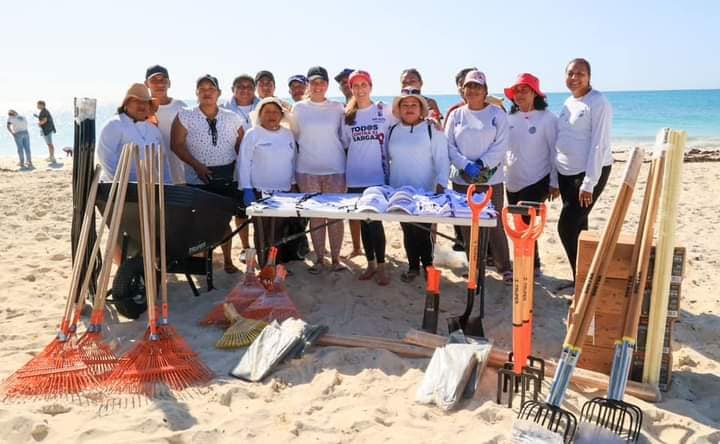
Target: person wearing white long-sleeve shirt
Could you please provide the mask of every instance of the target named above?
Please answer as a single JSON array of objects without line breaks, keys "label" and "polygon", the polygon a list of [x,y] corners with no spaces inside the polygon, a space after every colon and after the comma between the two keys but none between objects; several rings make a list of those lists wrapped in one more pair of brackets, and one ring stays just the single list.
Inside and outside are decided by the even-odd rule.
[{"label": "person wearing white long-sleeve shirt", "polygon": [[[388,128],[395,120],[390,111],[383,103],[373,103],[371,99],[372,85],[371,76],[366,71],[356,70],[351,73],[347,81],[352,94],[347,106],[342,129],[343,143],[347,148],[346,181],[349,193],[363,193],[366,188],[373,186],[381,186],[387,183],[388,170],[387,151],[385,142]],[[374,277],[377,284],[383,286],[388,285],[390,280],[385,268],[386,238],[382,221],[359,221],[360,233],[367,263],[367,269],[359,276],[359,280],[368,280]]]},{"label": "person wearing white long-sleeve shirt", "polygon": [[[539,80],[531,74],[524,73],[519,75],[513,86],[505,89],[505,95],[513,103],[508,117],[509,131],[509,146],[505,162],[505,185],[509,204],[513,205],[521,201],[545,202],[551,195],[551,188],[555,194],[558,186],[557,173],[555,166],[555,144],[557,137],[557,117],[547,109],[546,95],[540,89]],[[540,260],[537,241],[535,244],[534,266],[536,273],[540,273]],[[527,224],[530,218],[524,217]]]},{"label": "person wearing white long-sleeve shirt", "polygon": [[[254,120],[253,127],[244,135],[241,145],[237,173],[239,181],[239,189],[243,189],[243,200],[246,205],[250,205],[261,193],[288,192],[292,190],[295,180],[296,143],[291,131],[282,124],[287,124],[286,113],[279,99],[272,97],[261,99],[257,106],[257,113],[253,113]],[[266,249],[282,237],[285,227],[285,219],[262,217],[256,223],[262,224],[262,230],[258,229],[254,230],[255,242],[261,264],[265,263]],[[282,250],[280,256],[285,257]]]},{"label": "person wearing white long-sleeve shirt", "polygon": [[588,229],[588,218],[594,204],[600,196],[607,182],[613,161],[610,142],[610,136],[612,121],[612,108],[605,96],[590,86],[591,70],[589,62],[584,59],[574,59],[566,66],[566,84],[572,95],[565,102],[558,119],[558,133],[556,145],[556,165],[558,173],[558,183],[563,205],[558,222],[558,232],[572,269],[574,281],[576,271],[577,245],[580,232]]},{"label": "person wearing white long-sleeve shirt", "polygon": [[[443,192],[448,183],[449,163],[447,138],[444,133],[436,129],[434,124],[426,119],[429,113],[429,106],[422,95],[403,89],[400,96],[393,101],[393,113],[400,121],[388,130],[386,141],[390,166],[389,184],[395,188],[409,186],[431,192]],[[418,224],[424,228],[408,223],[401,223],[404,245],[408,259],[408,270],[401,275],[403,282],[412,282],[420,273],[420,266],[424,269],[433,264],[433,241],[430,229],[432,224]]]},{"label": "person wearing white long-sleeve shirt", "polygon": [[[448,140],[448,147],[452,168],[450,178],[454,190],[464,193],[467,189],[468,180],[475,182],[477,191],[482,192],[492,187],[492,202],[495,208],[500,209],[504,206],[503,165],[507,150],[508,138],[508,129],[507,118],[504,111],[486,102],[488,91],[485,75],[476,69],[467,73],[463,83],[464,96],[466,104],[456,109],[449,115],[445,130]],[[512,269],[509,257],[508,245],[501,219],[498,218],[496,227],[488,229],[489,244],[497,271],[502,275],[504,284],[512,284]],[[464,228],[462,237],[469,240],[469,228]]]},{"label": "person wearing white long-sleeve shirt", "polygon": [[[105,182],[112,181],[118,166],[124,144],[136,144],[141,148],[139,156],[144,157],[143,147],[155,144],[156,149],[163,144],[162,135],[157,127],[147,120],[153,111],[154,104],[147,88],[142,84],[137,83],[131,86],[118,110],[118,114],[111,118],[102,129],[96,148],[96,158],[102,169],[100,181]],[[167,156],[164,162],[164,179],[166,184],[173,184]],[[129,181],[137,181],[135,166],[133,162],[131,169]]]},{"label": "person wearing white long-sleeve shirt", "polygon": [[[346,193],[345,170],[346,162],[344,149],[341,138],[341,129],[344,112],[342,104],[328,100],[326,96],[329,78],[325,68],[317,66],[309,69],[307,75],[309,84],[308,91],[308,99],[296,103],[292,108],[295,135],[298,143],[298,156],[296,166],[296,178],[300,191],[304,193]],[[340,261],[340,252],[344,231],[343,221],[336,222],[324,229],[320,226],[327,223],[325,219],[311,217],[310,222],[312,244],[315,252],[315,261],[308,271],[313,274],[319,274],[324,266],[325,238],[327,229],[329,239],[333,272],[347,269]]]}]

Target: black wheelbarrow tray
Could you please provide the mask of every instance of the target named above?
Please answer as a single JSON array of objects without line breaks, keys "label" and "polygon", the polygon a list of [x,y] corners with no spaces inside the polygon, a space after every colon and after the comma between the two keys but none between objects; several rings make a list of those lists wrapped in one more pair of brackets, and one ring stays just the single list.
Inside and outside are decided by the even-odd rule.
[{"label": "black wheelbarrow tray", "polygon": [[[229,198],[187,186],[165,185],[164,191],[166,218],[166,248],[168,273],[184,274],[195,296],[200,295],[190,275],[206,275],[208,291],[213,289],[212,253],[215,248],[227,240],[229,223],[236,210],[235,202]],[[112,299],[107,300],[114,304],[119,313],[129,318],[136,319],[147,309],[139,227],[137,183],[129,183],[120,228],[121,262],[114,277],[111,293]],[[111,184],[102,182],[99,186],[96,204],[100,211],[104,210]],[[160,219],[156,209],[156,221]]]}]

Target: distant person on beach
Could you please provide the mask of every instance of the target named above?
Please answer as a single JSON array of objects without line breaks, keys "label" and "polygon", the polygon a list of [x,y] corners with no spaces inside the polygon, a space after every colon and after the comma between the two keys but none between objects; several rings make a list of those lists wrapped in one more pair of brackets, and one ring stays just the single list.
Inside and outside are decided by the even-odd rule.
[{"label": "distant person on beach", "polygon": [[[509,130],[509,142],[505,165],[505,185],[509,205],[513,205],[521,201],[543,202],[547,199],[556,197],[558,185],[557,171],[555,165],[555,145],[557,138],[557,117],[547,109],[548,105],[545,94],[541,91],[539,80],[531,74],[524,73],[519,75],[515,83],[503,91],[512,104],[508,118]],[[536,241],[534,262],[535,274],[541,273],[541,265],[537,242]],[[524,217],[526,223],[529,223],[529,217]]]},{"label": "distant person on beach", "polygon": [[[411,87],[402,89],[401,95],[394,99],[392,109],[393,115],[400,121],[389,128],[386,137],[386,141],[389,163],[389,185],[395,188],[409,186],[429,192],[443,193],[448,182],[450,165],[447,139],[444,133],[431,122],[426,119],[430,110],[425,98]],[[425,275],[426,267],[433,265],[433,237],[430,231],[431,224],[422,224],[400,223],[403,233],[403,241],[408,260],[409,269],[400,276],[403,282],[412,282],[420,275],[421,267]]]},{"label": "distant person on beach", "polygon": [[[297,152],[294,137],[290,129],[287,113],[280,100],[274,97],[268,97],[260,101],[257,106],[257,112],[253,112],[254,125],[245,135],[241,145],[237,173],[239,181],[239,189],[242,190],[244,205],[249,206],[264,193],[295,191],[295,167]],[[265,264],[269,247],[284,236],[287,218],[260,217],[256,223],[262,224],[262,229],[254,229],[254,239],[260,264]],[[282,251],[290,246],[285,244],[279,246],[279,262],[284,262],[282,258],[288,256]]]},{"label": "distant person on beach", "polygon": [[[401,89],[412,90],[416,90],[417,94],[421,94],[423,83],[422,77],[419,71],[415,68],[409,68],[402,71],[400,78],[401,84]],[[427,117],[436,122],[441,127],[443,118],[436,101],[430,97],[423,96],[425,99],[429,107],[429,113]]]},{"label": "distant person on beach", "polygon": [[28,124],[26,118],[20,115],[14,110],[8,110],[7,129],[13,136],[17,149],[19,160],[18,166],[22,169],[30,169],[34,168],[31,157],[29,132],[27,128]]},{"label": "distant person on beach", "polygon": [[[347,258],[351,258],[362,255],[363,253],[361,246],[361,221],[351,220],[348,221],[351,237],[353,249]],[[345,98],[346,105],[352,97],[352,92],[349,87],[348,83],[348,79],[354,70],[349,68],[345,68],[334,77],[334,78],[341,92]]]},{"label": "distant person on beach", "polygon": [[[566,100],[558,119],[558,131],[556,147],[556,160],[559,191],[563,204],[558,223],[558,232],[572,269],[574,282],[576,275],[577,246],[580,232],[588,229],[588,217],[595,203],[604,189],[608,179],[613,161],[610,138],[613,110],[606,97],[591,86],[591,65],[586,59],[578,58],[570,61],[566,67],[565,76],[566,85],[572,94]],[[552,190],[551,194],[558,194],[557,190]]]},{"label": "distant person on beach", "polygon": [[[362,193],[369,187],[387,185],[389,170],[386,145],[387,129],[395,120],[392,116],[390,108],[382,103],[373,103],[371,98],[372,84],[370,74],[365,71],[358,70],[349,75],[348,84],[353,94],[345,109],[344,122],[342,127],[343,143],[347,150],[346,181],[349,193]],[[377,284],[384,287],[390,283],[385,264],[386,238],[382,221],[361,221],[360,226],[362,243],[367,261],[367,269],[359,276],[359,280],[369,280],[374,277]]]},{"label": "distant person on beach", "polygon": [[288,80],[288,85],[289,93],[291,97],[294,102],[298,102],[303,99],[307,89],[307,78],[301,74],[291,76]]},{"label": "distant person on beach", "polygon": [[[497,210],[504,206],[503,163],[508,147],[508,127],[506,114],[500,109],[487,103],[488,88],[485,75],[480,71],[474,70],[467,73],[463,83],[463,94],[467,103],[452,112],[446,123],[445,132],[448,138],[449,154],[453,166],[450,179],[454,190],[465,193],[470,182],[478,184],[476,190],[481,193],[492,186],[492,203]],[[511,285],[513,277],[506,236],[500,219],[498,219],[496,227],[489,229],[489,242],[497,271],[501,274],[504,284]],[[463,239],[470,239],[466,226],[463,230]],[[466,245],[467,252],[470,245]]]},{"label": "distant person on beach", "polygon": [[[217,78],[207,73],[196,81],[196,95],[199,105],[191,109],[181,109],[172,125],[172,149],[187,166],[185,170],[187,184],[214,193],[219,194],[234,200],[238,208],[235,216],[244,214],[242,198],[237,190],[237,183],[234,178],[239,147],[243,134],[241,117],[236,114],[217,105],[221,92]],[[225,272],[230,274],[239,271],[232,261],[231,248],[232,238],[222,245]],[[230,234],[230,226],[226,234]]]},{"label": "distant person on beach", "polygon": [[156,124],[162,135],[163,141],[163,148],[170,165],[171,174],[174,184],[181,184],[185,183],[184,163],[172,152],[171,145],[171,130],[172,124],[179,110],[187,106],[183,101],[174,99],[168,95],[168,91],[171,86],[168,70],[164,67],[159,65],[155,65],[147,68],[145,75],[145,84],[149,89],[151,95],[158,107],[154,115],[150,117],[150,121]]},{"label": "distant person on beach", "polygon": [[[325,193],[346,193],[345,173],[346,157],[341,137],[341,128],[344,115],[343,104],[328,100],[326,96],[329,78],[326,68],[315,66],[308,70],[307,76],[309,83],[307,98],[293,105],[292,111],[295,122],[294,129],[298,147],[298,154],[296,170],[297,185],[302,193],[320,192]],[[343,221],[335,221],[327,227],[319,228],[328,221],[322,218],[310,218],[311,237],[316,257],[314,263],[308,270],[311,274],[319,274],[324,268],[326,230],[329,236],[332,266],[331,271],[341,271],[347,269],[340,261],[340,253],[344,231]]]},{"label": "distant person on beach", "polygon": [[[96,147],[95,156],[102,169],[100,180],[104,182],[111,182],[115,175],[124,144],[137,144],[141,149],[148,145],[160,146],[163,142],[162,135],[159,129],[147,119],[156,112],[157,106],[146,86],[140,83],[135,83],[128,89],[122,102],[115,115],[107,122],[101,131]],[[164,177],[165,183],[173,183],[169,165],[166,158]],[[137,181],[135,165],[131,165],[130,181]]]},{"label": "distant person on beach", "polygon": [[36,116],[38,119],[38,124],[41,130],[41,134],[48,147],[49,156],[46,161],[51,164],[57,163],[54,154],[54,148],[52,136],[56,131],[53,118],[49,111],[47,110],[45,101],[41,100],[37,102],[37,108],[40,113]]},{"label": "distant person on beach", "polygon": [[[240,74],[233,80],[232,87],[232,97],[222,107],[235,113],[241,118],[242,132],[241,141],[244,136],[252,127],[252,123],[251,114],[260,101],[254,94],[256,84],[254,78],[248,74]],[[242,248],[240,256],[242,261],[245,257],[245,251],[250,248],[249,237],[249,228],[247,226],[240,231],[240,237]],[[244,214],[235,217],[236,226],[242,225],[247,219]]]}]

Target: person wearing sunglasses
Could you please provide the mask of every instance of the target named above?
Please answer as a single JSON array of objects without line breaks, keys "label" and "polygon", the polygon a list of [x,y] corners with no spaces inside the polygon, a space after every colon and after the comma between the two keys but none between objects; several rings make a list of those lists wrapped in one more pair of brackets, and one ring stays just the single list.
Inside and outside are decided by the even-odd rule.
[{"label": "person wearing sunglasses", "polygon": [[[344,116],[343,104],[326,99],[329,77],[326,69],[317,65],[308,70],[307,77],[309,84],[307,98],[293,105],[292,110],[294,121],[293,127],[298,145],[298,154],[296,170],[296,178],[301,193],[346,193],[345,170],[346,158],[341,136],[342,120]],[[340,262],[340,252],[344,231],[343,221],[335,222],[324,228],[320,226],[327,223],[326,219],[320,218],[310,218],[311,238],[316,257],[314,262],[308,270],[311,274],[319,274],[324,266],[326,231],[329,238],[332,266],[331,271],[340,271],[348,269]]]},{"label": "person wearing sunglasses", "polygon": [[[370,74],[366,71],[356,70],[347,79],[352,95],[346,107],[343,127],[343,143],[347,150],[346,179],[349,193],[363,193],[367,187],[386,185],[388,178],[388,167],[385,140],[388,126],[394,122],[389,110],[382,102],[374,103],[371,98],[372,82]],[[373,278],[378,285],[385,286],[391,283],[385,265],[386,239],[382,221],[363,221],[358,223],[360,227],[361,239],[367,262],[367,269],[359,276],[359,280],[369,280]]]},{"label": "person wearing sunglasses", "polygon": [[[386,138],[389,163],[389,184],[394,188],[409,186],[426,192],[443,193],[448,182],[450,164],[449,160],[447,139],[444,133],[428,120],[429,107],[423,96],[414,88],[403,88],[400,95],[393,100],[392,113],[400,121],[389,128]],[[408,270],[401,275],[401,280],[408,283],[414,281],[420,274],[421,265],[423,270],[433,265],[433,237],[430,231],[431,224],[421,224],[401,223],[404,245],[408,260]]]},{"label": "person wearing sunglasses", "polygon": [[[243,124],[240,116],[226,109],[219,107],[217,102],[221,94],[217,78],[207,73],[196,81],[196,94],[198,105],[194,108],[181,110],[173,122],[171,138],[172,151],[189,167],[185,168],[187,184],[231,198],[236,202],[238,209],[236,216],[244,216],[244,211],[241,197],[237,191],[237,184],[234,178],[236,160],[243,133]],[[232,261],[231,252],[231,239],[222,246],[224,258],[224,268],[227,273],[234,273],[238,271]],[[228,225],[228,235],[231,230]]]},{"label": "person wearing sunglasses", "polygon": [[[544,202],[547,198],[554,199],[557,195],[558,179],[555,164],[555,145],[557,138],[557,117],[547,109],[548,105],[545,94],[541,91],[538,78],[528,73],[521,73],[511,87],[504,89],[505,96],[513,103],[508,116],[509,132],[509,141],[507,155],[505,161],[505,185],[509,205],[513,205],[521,201]],[[541,266],[537,242],[536,241],[534,263],[535,273],[540,274]],[[525,218],[528,224],[529,218]]]},{"label": "person wearing sunglasses", "polygon": [[[400,78],[401,84],[401,89],[405,90],[407,94],[412,94],[421,95],[421,91],[423,84],[422,76],[416,68],[409,68],[402,71]],[[443,117],[435,100],[431,98],[423,96],[429,108],[428,118],[432,120],[440,127],[442,126]]]},{"label": "person wearing sunglasses", "polygon": [[[504,111],[487,103],[488,88],[485,75],[476,69],[467,73],[463,82],[463,93],[466,103],[451,113],[446,124],[445,130],[448,140],[450,158],[452,163],[451,179],[454,190],[465,193],[470,182],[476,184],[479,193],[492,187],[492,202],[494,207],[499,210],[504,207],[503,163],[508,147],[508,128],[507,117]],[[498,218],[496,227],[489,229],[489,245],[492,251],[495,266],[505,284],[510,285],[513,279],[507,240],[502,223],[501,218]],[[463,228],[463,239],[470,239],[468,228]]]}]

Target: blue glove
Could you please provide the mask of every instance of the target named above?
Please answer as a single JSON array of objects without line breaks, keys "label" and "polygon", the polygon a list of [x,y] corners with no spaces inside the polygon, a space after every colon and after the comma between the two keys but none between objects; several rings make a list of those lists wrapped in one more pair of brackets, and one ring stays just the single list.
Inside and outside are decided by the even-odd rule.
[{"label": "blue glove", "polygon": [[475,179],[476,178],[480,175],[482,167],[476,163],[472,162],[470,162],[464,167],[465,174],[471,178]]},{"label": "blue glove", "polygon": [[243,191],[243,201],[245,205],[246,206],[250,206],[256,200],[255,191],[251,188],[244,188]]},{"label": "blue glove", "polygon": [[475,164],[479,166],[481,170],[485,168],[484,162],[480,159],[477,159],[475,162]]}]

